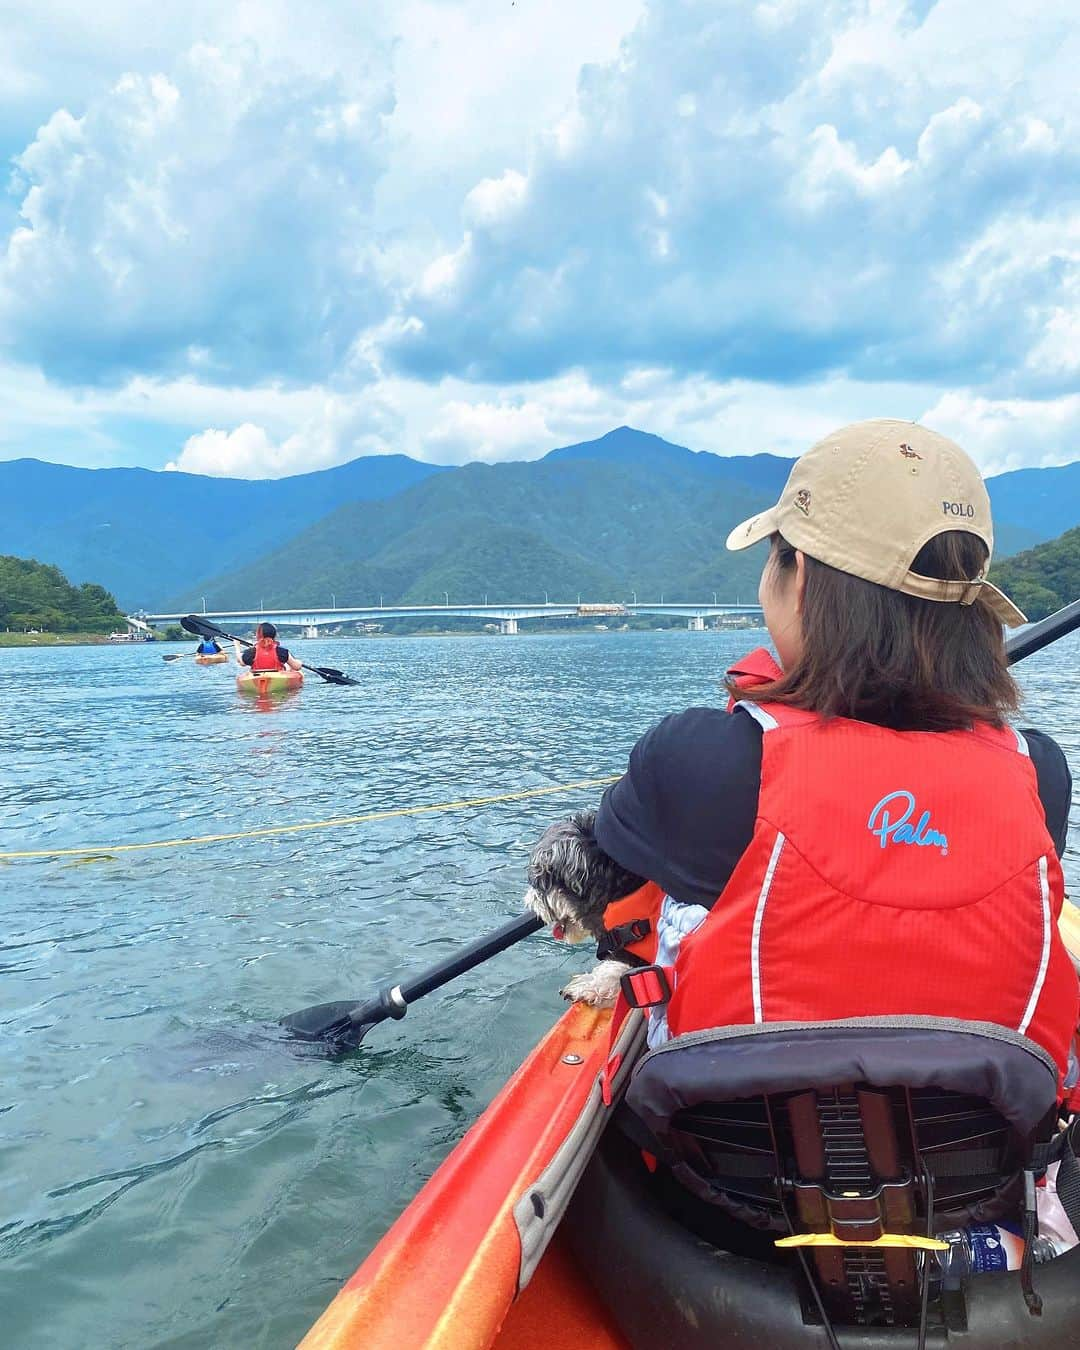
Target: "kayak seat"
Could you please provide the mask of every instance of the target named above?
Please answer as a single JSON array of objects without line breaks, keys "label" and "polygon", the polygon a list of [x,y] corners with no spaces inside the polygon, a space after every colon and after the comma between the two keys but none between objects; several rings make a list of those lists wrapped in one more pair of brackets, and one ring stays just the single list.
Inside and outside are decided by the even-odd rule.
[{"label": "kayak seat", "polygon": [[[697,1205],[672,1204],[672,1187],[665,1192],[669,1214],[682,1209],[695,1232],[732,1250],[775,1264],[777,1237],[797,1250],[782,1254],[801,1275],[803,1312],[839,1326],[915,1327],[922,1314],[924,1272],[934,1264],[927,1238],[974,1222],[1025,1219],[1034,1225],[1034,1191],[1025,1202],[1025,1172],[1035,1168],[1039,1150],[1056,1132],[1057,1070],[1045,1050],[1013,1031],[990,1024],[910,1017],[720,1028],[676,1038],[642,1057],[616,1120],[627,1135],[660,1164],[660,1173],[694,1196]],[[963,1298],[945,1311],[954,1326],[964,1325]],[[1036,1304],[1029,1263],[1021,1280],[1030,1306]],[[702,1217],[711,1207],[722,1223]]]},{"label": "kayak seat", "polygon": [[[800,1270],[790,1251],[762,1257],[760,1246],[740,1247],[736,1222],[691,1194],[661,1170],[650,1174],[642,1160],[640,1148],[614,1127],[605,1133],[576,1189],[559,1232],[579,1272],[604,1303],[631,1350],[828,1350],[828,1337],[803,1286]],[[1045,1306],[1041,1318],[1030,1317],[1022,1297],[1018,1271],[981,1275],[968,1282],[960,1315],[931,1306],[927,1344],[939,1350],[1080,1350],[1080,1250],[1079,1246],[1039,1268],[1038,1285]],[[918,1350],[917,1328],[866,1326],[838,1331],[843,1350]],[[725,1239],[717,1244],[706,1236],[710,1215],[719,1221]],[[766,1234],[741,1226],[751,1244],[762,1244]]]}]

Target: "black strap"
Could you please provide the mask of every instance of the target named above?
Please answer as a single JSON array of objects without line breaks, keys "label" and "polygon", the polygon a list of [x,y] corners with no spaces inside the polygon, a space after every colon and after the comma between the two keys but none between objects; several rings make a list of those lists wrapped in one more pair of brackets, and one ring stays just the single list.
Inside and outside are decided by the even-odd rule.
[{"label": "black strap", "polygon": [[1022,1292],[1030,1314],[1034,1316],[1041,1316],[1043,1308],[1042,1299],[1035,1290],[1033,1281],[1034,1261],[1034,1240],[1038,1233],[1037,1207],[1034,1170],[1028,1168],[1024,1173],[1023,1239],[1025,1244],[1020,1271],[1020,1280]]},{"label": "black strap", "polygon": [[1075,1117],[1061,1134],[1060,1162],[1056,1182],[1057,1195],[1073,1228],[1080,1234],[1080,1163],[1074,1149],[1073,1140],[1079,1117]]}]

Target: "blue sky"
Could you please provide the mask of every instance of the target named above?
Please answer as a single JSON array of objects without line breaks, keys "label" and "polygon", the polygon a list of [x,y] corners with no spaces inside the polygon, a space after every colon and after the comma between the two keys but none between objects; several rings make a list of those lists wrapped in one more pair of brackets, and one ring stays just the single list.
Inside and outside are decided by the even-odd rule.
[{"label": "blue sky", "polygon": [[150,11],[136,3],[0,2],[0,150],[9,168],[0,210],[0,458],[27,454],[85,465],[138,464],[253,477],[305,471],[371,452],[400,451],[439,462],[530,457],[628,422],[701,450],[796,453],[834,426],[864,416],[915,417],[959,439],[989,472],[1080,457],[1080,29],[1071,0],[1010,7],[969,0],[588,0],[436,0],[192,3]]}]

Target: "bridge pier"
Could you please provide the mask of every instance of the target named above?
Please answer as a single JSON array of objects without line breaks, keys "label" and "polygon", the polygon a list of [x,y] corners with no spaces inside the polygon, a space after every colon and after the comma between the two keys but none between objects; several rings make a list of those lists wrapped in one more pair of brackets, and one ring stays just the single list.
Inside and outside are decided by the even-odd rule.
[{"label": "bridge pier", "polygon": [[302,634],[303,638],[315,640],[319,636],[317,624],[308,624],[303,627]]},{"label": "bridge pier", "polygon": [[705,631],[706,627],[704,615],[698,615],[688,618],[688,631]]},{"label": "bridge pier", "polygon": [[518,625],[518,620],[515,618],[507,618],[499,621],[499,630],[501,635],[515,635],[519,632]]}]

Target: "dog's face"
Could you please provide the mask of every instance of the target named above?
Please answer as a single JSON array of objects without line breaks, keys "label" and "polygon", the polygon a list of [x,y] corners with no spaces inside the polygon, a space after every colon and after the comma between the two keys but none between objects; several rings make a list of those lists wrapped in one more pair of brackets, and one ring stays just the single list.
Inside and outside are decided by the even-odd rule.
[{"label": "dog's face", "polygon": [[603,915],[607,905],[639,888],[644,880],[622,868],[600,849],[594,834],[595,812],[583,811],[549,826],[534,847],[528,865],[525,904],[553,928],[555,936],[574,942],[591,938],[597,941],[604,933]]}]

